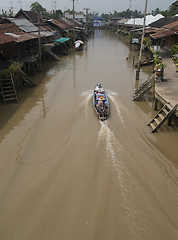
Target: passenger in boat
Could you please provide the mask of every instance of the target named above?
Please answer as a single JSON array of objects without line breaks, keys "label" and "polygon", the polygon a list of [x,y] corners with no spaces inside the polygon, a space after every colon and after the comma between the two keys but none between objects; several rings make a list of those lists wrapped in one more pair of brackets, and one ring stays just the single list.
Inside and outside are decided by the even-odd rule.
[{"label": "passenger in boat", "polygon": [[103,107],[103,99],[104,98],[100,97],[96,106],[98,107],[96,108],[100,108]]},{"label": "passenger in boat", "polygon": [[100,93],[104,93],[104,90],[101,84],[97,84],[96,89],[95,87],[95,92]]}]

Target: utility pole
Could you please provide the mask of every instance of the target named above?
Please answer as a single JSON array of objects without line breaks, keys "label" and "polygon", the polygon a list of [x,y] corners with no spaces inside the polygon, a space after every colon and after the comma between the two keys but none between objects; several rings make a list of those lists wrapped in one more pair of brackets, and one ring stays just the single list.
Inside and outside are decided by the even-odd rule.
[{"label": "utility pole", "polygon": [[[75,0],[71,0],[73,1],[73,19],[75,19],[75,5],[74,7],[75,3],[74,5]],[[78,1],[79,0],[77,0],[77,1]]]},{"label": "utility pole", "polygon": [[141,42],[140,53],[139,54],[138,67],[136,73],[136,80],[139,80],[140,66],[141,58],[143,47],[143,42],[145,30],[146,15],[147,9],[147,4],[148,0],[145,0],[145,8],[144,17],[143,28]]},{"label": "utility pole", "polygon": [[[75,18],[75,5],[74,7],[75,3],[74,5],[75,0],[71,0],[73,1],[73,21]],[[73,25],[73,36],[75,42],[75,35],[74,26],[74,22]],[[79,0],[77,0],[77,1],[78,1]]]},{"label": "utility pole", "polygon": [[86,35],[88,32],[88,11],[91,9],[89,8],[83,8],[86,12]]},{"label": "utility pole", "polygon": [[75,18],[75,14],[74,11],[75,7],[74,6],[74,1],[76,0],[73,0],[73,20]]},{"label": "utility pole", "polygon": [[86,12],[86,20],[87,22],[88,11],[91,9],[89,8],[83,8]]},{"label": "utility pole", "polygon": [[40,29],[40,12],[38,12],[38,56],[39,62],[41,65],[41,42]]}]

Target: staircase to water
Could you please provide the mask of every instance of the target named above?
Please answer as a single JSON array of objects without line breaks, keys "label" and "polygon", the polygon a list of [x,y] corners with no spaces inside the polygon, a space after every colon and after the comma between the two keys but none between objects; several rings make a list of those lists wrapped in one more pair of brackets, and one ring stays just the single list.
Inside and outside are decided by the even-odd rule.
[{"label": "staircase to water", "polygon": [[133,101],[137,101],[141,99],[143,95],[149,91],[150,91],[150,89],[154,86],[155,78],[155,73],[150,76],[148,78],[145,82],[142,83],[138,89],[136,89],[133,97]]},{"label": "staircase to water", "polygon": [[175,111],[178,105],[177,103],[174,107],[172,106],[168,103],[166,103],[161,109],[150,122],[148,125],[152,128],[152,132],[156,132],[163,124],[166,120],[170,120],[170,119],[172,115]]},{"label": "staircase to water", "polygon": [[10,101],[14,101],[18,102],[18,99],[14,83],[12,75],[11,75],[8,77],[0,80],[0,85],[3,98],[4,103],[6,103]]}]

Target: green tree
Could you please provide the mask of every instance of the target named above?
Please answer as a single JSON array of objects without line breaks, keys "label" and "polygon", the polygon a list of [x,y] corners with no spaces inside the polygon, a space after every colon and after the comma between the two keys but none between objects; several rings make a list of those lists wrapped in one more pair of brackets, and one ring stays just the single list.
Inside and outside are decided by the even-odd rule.
[{"label": "green tree", "polygon": [[159,12],[166,17],[170,17],[175,15],[178,14],[178,8],[174,6],[170,6],[168,10],[163,11]]},{"label": "green tree", "polygon": [[159,8],[155,8],[157,9],[151,11],[151,14],[155,16],[156,15],[160,13],[160,9]]},{"label": "green tree", "polygon": [[37,2],[33,2],[35,3],[32,3],[30,7],[30,11],[36,11],[41,13],[46,12],[46,9],[41,6],[42,5]]},{"label": "green tree", "polygon": [[55,13],[55,17],[58,18],[62,16],[63,14],[61,10],[59,9],[60,10],[56,10]]}]

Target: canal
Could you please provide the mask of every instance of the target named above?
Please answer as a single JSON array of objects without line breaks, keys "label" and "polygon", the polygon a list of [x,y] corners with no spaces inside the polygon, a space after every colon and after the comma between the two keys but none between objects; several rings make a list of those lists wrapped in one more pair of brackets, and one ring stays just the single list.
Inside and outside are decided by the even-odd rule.
[{"label": "canal", "polygon": [[[32,78],[39,86],[20,92],[19,103],[6,105],[0,104],[1,117],[0,122],[0,239],[7,240],[138,240],[178,240],[178,166],[177,129],[166,126],[153,135],[147,124],[155,114],[152,101],[133,102],[132,97],[135,88],[151,74],[151,67],[144,68],[141,72],[139,81],[135,81],[135,72],[132,65],[133,54],[123,39],[112,33],[96,29],[94,36],[88,40],[82,52],[72,53],[62,58],[61,63],[47,63],[48,70]],[[110,101],[111,112],[107,122],[100,122],[97,117],[92,105],[92,91],[97,83],[101,83],[106,90]]]}]

